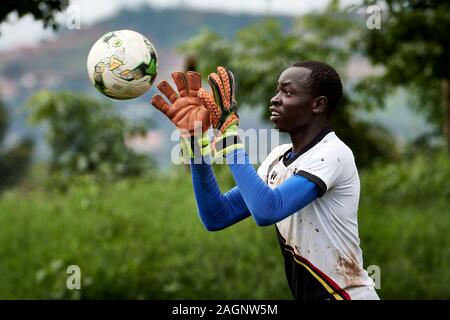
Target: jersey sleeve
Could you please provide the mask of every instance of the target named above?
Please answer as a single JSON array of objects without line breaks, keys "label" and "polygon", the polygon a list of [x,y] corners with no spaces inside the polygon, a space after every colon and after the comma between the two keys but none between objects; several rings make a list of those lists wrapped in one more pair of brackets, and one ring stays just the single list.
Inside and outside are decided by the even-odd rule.
[{"label": "jersey sleeve", "polygon": [[300,166],[296,168],[295,174],[299,175],[315,183],[321,190],[320,197],[328,190],[338,184],[342,169],[342,164],[345,160],[346,154],[342,152],[342,150],[339,145],[330,143],[328,146],[317,150],[305,159],[305,160]]},{"label": "jersey sleeve", "polygon": [[257,172],[257,173],[263,181],[267,184],[267,161],[265,161],[258,167]]}]

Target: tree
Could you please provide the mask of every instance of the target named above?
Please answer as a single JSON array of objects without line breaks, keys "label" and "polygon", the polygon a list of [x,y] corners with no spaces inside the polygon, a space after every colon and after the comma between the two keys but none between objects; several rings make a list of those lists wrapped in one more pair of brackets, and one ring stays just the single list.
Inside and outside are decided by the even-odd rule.
[{"label": "tree", "polygon": [[45,29],[50,26],[56,31],[58,25],[55,20],[56,13],[65,10],[69,4],[69,0],[3,0],[0,9],[0,23],[4,21],[8,16],[11,12],[16,12],[19,18],[20,18],[30,13],[34,18],[34,19],[43,21]]},{"label": "tree", "polygon": [[51,168],[53,172],[62,172],[68,175],[83,173],[90,173],[109,178],[139,174],[145,171],[150,165],[149,157],[136,154],[125,145],[124,139],[127,134],[135,134],[144,131],[142,124],[138,127],[128,125],[125,120],[113,112],[111,103],[101,102],[81,94],[66,92],[53,93],[49,91],[40,91],[30,98],[27,106],[31,112],[30,118],[33,123],[43,123],[48,124],[47,141],[52,150]]},{"label": "tree", "polygon": [[[25,175],[32,156],[33,144],[30,139],[25,139],[8,148],[5,146],[0,144],[0,190],[18,183]],[[2,103],[0,101],[0,142],[2,141],[6,133],[9,120],[8,115]]]},{"label": "tree", "polygon": [[[19,18],[31,13],[35,20],[41,20],[44,24],[44,28],[51,27],[56,30],[58,26],[55,19],[56,13],[62,11],[67,8],[70,0],[3,0],[0,6],[0,24],[6,20],[10,13],[16,12]],[[4,146],[0,146],[0,189],[13,185],[20,181],[24,176],[31,161],[34,143],[30,138],[26,138],[7,150]],[[0,142],[5,135],[9,120],[7,112],[0,100]]]},{"label": "tree", "polygon": [[[270,18],[262,22],[241,30],[234,39],[228,41],[209,31],[205,31],[182,46],[180,51],[197,61],[197,68],[201,73],[206,74],[213,71],[217,65],[226,65],[235,73],[237,84],[237,98],[240,106],[245,105],[264,109],[264,119],[269,119],[269,111],[268,107],[270,99],[275,93],[277,81],[281,71],[295,62],[308,59],[324,61],[337,68],[341,76],[345,77],[346,68],[352,53],[351,48],[347,45],[355,36],[356,22],[347,12],[340,10],[338,1],[332,1],[323,13],[312,13],[300,17],[291,31],[287,33],[283,31],[278,21]],[[353,100],[350,94],[351,88],[347,85],[345,95],[334,118],[334,126],[343,140],[349,144],[354,151],[359,166],[366,166],[378,157],[392,157],[392,142],[386,131],[381,128],[358,120],[355,116],[355,112],[359,107]]]},{"label": "tree", "polygon": [[[446,1],[411,0],[383,0],[376,3],[386,11],[381,20],[381,29],[365,30],[358,39],[359,47],[374,65],[381,65],[384,69],[384,74],[378,77],[374,77],[361,84],[361,88],[366,88],[366,95],[379,96],[375,99],[380,105],[384,102],[378,94],[399,86],[407,87],[412,93],[411,101],[415,107],[423,113],[442,130],[444,138],[450,152],[450,33],[450,2]],[[374,2],[365,0],[363,5],[368,5]]]}]

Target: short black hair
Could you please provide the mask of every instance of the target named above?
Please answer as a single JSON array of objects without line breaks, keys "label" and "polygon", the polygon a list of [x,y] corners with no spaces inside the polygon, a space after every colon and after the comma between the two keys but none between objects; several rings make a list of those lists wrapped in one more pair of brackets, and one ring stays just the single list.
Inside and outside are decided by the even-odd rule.
[{"label": "short black hair", "polygon": [[336,109],[342,97],[343,92],[343,88],[341,80],[338,74],[334,68],[325,63],[317,61],[308,60],[297,63],[293,63],[293,67],[302,67],[311,70],[311,73],[307,80],[307,82],[315,97],[324,96],[327,98],[327,113],[329,117]]}]

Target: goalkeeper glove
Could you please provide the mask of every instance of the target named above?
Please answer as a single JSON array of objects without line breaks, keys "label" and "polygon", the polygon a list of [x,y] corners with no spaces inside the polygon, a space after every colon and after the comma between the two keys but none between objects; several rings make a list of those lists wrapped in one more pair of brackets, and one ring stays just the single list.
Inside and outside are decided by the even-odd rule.
[{"label": "goalkeeper glove", "polygon": [[235,97],[235,82],[232,72],[223,67],[219,66],[216,73],[211,73],[208,77],[208,81],[212,90],[212,95],[202,88],[198,89],[198,96],[209,112],[211,123],[216,132],[212,144],[213,155],[216,157],[223,157],[231,151],[240,148],[244,148],[240,140],[237,132],[239,121],[237,113],[237,103]]},{"label": "goalkeeper glove", "polygon": [[189,71],[185,74],[181,72],[173,72],[172,77],[178,90],[179,94],[173,89],[167,81],[162,81],[156,86],[164,95],[168,99],[172,105],[166,102],[161,95],[157,94],[152,97],[151,104],[167,116],[172,123],[180,130],[180,144],[181,152],[183,157],[193,157],[202,156],[210,153],[210,148],[209,137],[207,132],[210,125],[210,117],[209,113],[198,96],[198,92],[201,87],[201,80],[200,73]]}]

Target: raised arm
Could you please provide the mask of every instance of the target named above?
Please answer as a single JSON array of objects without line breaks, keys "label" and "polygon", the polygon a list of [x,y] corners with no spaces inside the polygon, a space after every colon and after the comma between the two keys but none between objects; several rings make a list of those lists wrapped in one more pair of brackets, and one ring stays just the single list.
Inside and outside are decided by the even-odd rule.
[{"label": "raised arm", "polygon": [[320,195],[320,189],[316,184],[301,176],[293,176],[276,188],[272,189],[266,185],[249,162],[247,155],[237,133],[239,119],[237,115],[237,103],[235,99],[235,85],[233,73],[222,67],[218,67],[217,72],[209,75],[208,80],[212,90],[212,94],[207,93],[203,88],[199,89],[198,95],[209,112],[211,123],[216,132],[212,145],[213,153],[216,157],[225,156],[242,197],[257,224],[263,226],[272,224],[282,220],[310,203]]},{"label": "raised arm", "polygon": [[168,100],[157,94],[153,97],[151,103],[164,114],[180,131],[180,145],[184,158],[190,160],[194,190],[200,217],[207,230],[217,230],[222,229],[241,220],[250,215],[237,187],[222,195],[210,166],[203,161],[203,157],[208,155],[210,151],[209,138],[207,134],[210,124],[210,115],[198,97],[198,92],[201,86],[200,74],[189,71],[187,73],[177,72],[171,74],[177,88],[178,92],[165,80],[160,82],[157,86],[160,91]]},{"label": "raised arm", "polygon": [[267,186],[250,163],[247,154],[243,148],[239,148],[234,150],[226,155],[227,163],[229,163],[230,170],[243,198],[253,217],[256,223],[261,226],[266,226],[280,221],[291,215],[306,206],[321,195],[321,190],[315,183],[299,175],[295,175],[289,178],[277,187],[273,189]]},{"label": "raised arm", "polygon": [[226,193],[222,195],[214,175],[211,166],[203,161],[200,163],[195,163],[192,159],[191,164],[191,170],[193,187],[199,214],[201,220],[206,229],[210,231],[214,231],[223,229],[251,215],[239,191],[237,186]]}]

